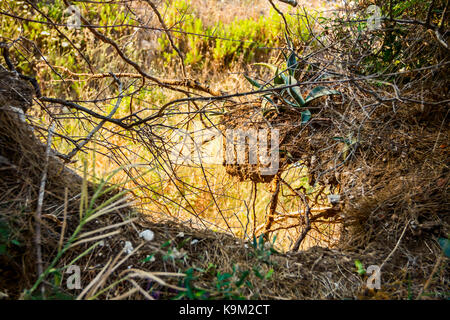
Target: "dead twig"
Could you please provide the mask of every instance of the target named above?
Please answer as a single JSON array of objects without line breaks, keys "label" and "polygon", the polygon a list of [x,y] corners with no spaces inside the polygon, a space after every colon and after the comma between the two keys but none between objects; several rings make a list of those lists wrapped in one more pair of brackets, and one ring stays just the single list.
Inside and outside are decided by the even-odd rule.
[{"label": "dead twig", "polygon": [[[49,129],[45,159],[42,176],[40,184],[38,199],[35,217],[35,237],[36,253],[37,275],[38,279],[43,273],[42,248],[41,229],[41,225],[42,209],[47,178],[48,165],[52,139],[55,126],[54,122]],[[41,293],[45,295],[45,288],[41,283]]]},{"label": "dead twig", "polygon": [[117,83],[119,87],[119,95],[115,106],[111,112],[106,116],[106,119],[103,119],[86,137],[81,143],[76,145],[74,149],[65,157],[70,160],[73,156],[87,144],[92,138],[97,131],[100,130],[107,121],[107,120],[111,120],[114,115],[118,109],[122,100],[123,89],[122,88],[122,83],[112,72],[111,74]]}]

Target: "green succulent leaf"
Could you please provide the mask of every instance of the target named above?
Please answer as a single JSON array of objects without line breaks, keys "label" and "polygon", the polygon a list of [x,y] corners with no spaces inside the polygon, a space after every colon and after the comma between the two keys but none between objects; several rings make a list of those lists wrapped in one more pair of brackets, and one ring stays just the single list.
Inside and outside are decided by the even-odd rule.
[{"label": "green succulent leaf", "polygon": [[278,114],[279,112],[278,107],[276,103],[270,98],[270,95],[266,94],[268,95],[264,95],[263,98],[265,101],[265,102],[262,106],[262,113],[264,117],[271,111],[275,109]]},{"label": "green succulent leaf", "polygon": [[279,69],[277,67],[274,79],[274,84],[277,85],[284,84],[284,80],[283,79],[280,75],[279,73]]},{"label": "green succulent leaf", "polygon": [[[299,107],[300,107],[304,106],[305,102],[299,88],[297,87],[292,87],[287,89],[292,98],[297,102],[298,106]],[[285,86],[286,85],[290,85],[299,83],[297,81],[293,76],[281,74],[280,76],[283,78]]]},{"label": "green succulent leaf", "polygon": [[299,88],[297,87],[294,87],[290,88],[289,92],[291,95],[295,100],[298,104],[299,107],[303,107],[306,103],[301,93]]},{"label": "green succulent leaf", "polygon": [[275,107],[277,107],[276,103],[271,99],[269,94],[267,94],[263,96],[263,100],[264,99],[269,103],[273,105]]},{"label": "green succulent leaf", "polygon": [[298,102],[297,101],[294,103],[288,100],[289,99],[282,98],[283,101],[287,104],[293,107],[294,107],[298,108],[299,106]]},{"label": "green succulent leaf", "polygon": [[258,240],[259,240],[258,243],[258,247],[260,248],[264,248],[264,239],[263,235],[261,235]]},{"label": "green succulent leaf", "polygon": [[319,98],[323,96],[332,95],[336,95],[341,94],[340,92],[336,90],[332,90],[322,86],[318,86],[312,90],[311,91],[305,99],[306,103],[308,103],[315,99]]},{"label": "green succulent leaf", "polygon": [[[292,83],[289,83],[293,80],[289,79],[292,77],[287,75],[286,75],[282,73],[281,72],[280,76],[283,80],[283,85],[288,85]],[[296,83],[296,81],[294,77],[295,82],[293,83]]]},{"label": "green succulent leaf", "polygon": [[255,87],[259,89],[263,86],[260,84],[255,80],[251,78],[244,74],[244,77]]},{"label": "green succulent leaf", "polygon": [[256,250],[257,246],[257,240],[255,236],[253,236],[253,240],[252,244],[253,248],[255,248]]},{"label": "green succulent leaf", "polygon": [[295,53],[292,52],[287,59],[287,67],[290,75],[293,76],[294,76],[296,69],[297,71],[298,65]]},{"label": "green succulent leaf", "polygon": [[438,241],[444,253],[447,257],[450,257],[450,240],[445,238],[439,238]]},{"label": "green succulent leaf", "polygon": [[[255,63],[252,65],[256,65],[263,66],[271,70],[275,74],[274,79],[274,83],[275,85],[284,83],[283,78],[280,76],[278,67],[272,64],[266,63]],[[261,87],[263,86],[261,85],[260,85]]]},{"label": "green succulent leaf", "polygon": [[311,113],[308,109],[306,110],[301,112],[301,120],[302,124],[304,124],[308,122],[311,118]]}]

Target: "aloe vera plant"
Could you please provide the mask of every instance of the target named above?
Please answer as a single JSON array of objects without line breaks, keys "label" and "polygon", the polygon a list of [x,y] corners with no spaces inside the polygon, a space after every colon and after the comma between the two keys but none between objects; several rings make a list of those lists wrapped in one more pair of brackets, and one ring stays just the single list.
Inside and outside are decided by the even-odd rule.
[{"label": "aloe vera plant", "polygon": [[[324,96],[335,95],[340,94],[340,92],[323,86],[318,86],[311,90],[306,97],[303,96],[298,86],[291,86],[298,84],[295,74],[299,67],[299,66],[296,56],[293,52],[290,55],[286,57],[286,69],[281,72],[278,66],[266,63],[258,63],[254,64],[266,67],[272,70],[274,74],[272,81],[262,84],[246,75],[243,76],[257,89],[265,89],[269,87],[275,88],[290,86],[292,87],[283,88],[278,95],[284,103],[297,108],[301,108],[301,113],[302,123],[308,122],[312,116],[310,110],[307,109],[308,104],[314,100]],[[274,93],[267,93],[263,95],[264,104],[263,109],[263,115],[274,109],[278,111],[278,107],[274,100]],[[273,105],[267,109],[267,104]]]}]

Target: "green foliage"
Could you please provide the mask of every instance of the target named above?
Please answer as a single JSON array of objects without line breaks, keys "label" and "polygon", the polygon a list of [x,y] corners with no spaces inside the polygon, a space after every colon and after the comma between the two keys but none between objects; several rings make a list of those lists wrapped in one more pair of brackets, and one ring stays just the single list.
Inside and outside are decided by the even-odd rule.
[{"label": "green foliage", "polygon": [[335,90],[331,90],[325,87],[321,86],[317,86],[309,93],[305,99],[305,104],[306,104],[314,100],[324,96],[332,95],[336,95],[340,94],[340,92]]},{"label": "green foliage", "polygon": [[251,61],[255,56],[256,51],[265,46],[268,47],[276,45],[277,40],[272,30],[268,28],[267,21],[261,16],[258,20],[235,20],[229,25],[225,25],[220,23],[215,27],[218,31],[215,36],[219,37],[215,41],[215,45],[212,51],[214,59],[217,61],[221,61],[225,64],[242,55],[247,62]]},{"label": "green foliage", "polygon": [[[244,292],[246,288],[252,288],[252,284],[247,280],[250,275],[250,270],[241,271],[234,264],[231,272],[222,272],[218,271],[214,273],[217,268],[217,265],[210,264],[207,269],[195,268],[190,268],[185,272],[186,276],[180,281],[179,285],[187,290],[178,293],[178,295],[173,299],[208,300],[222,300],[227,299],[240,300],[245,299]],[[214,275],[213,283],[214,287],[206,289],[199,288],[195,286],[194,282],[198,280],[202,276],[207,276],[210,275]]]},{"label": "green foliage", "polygon": [[[36,67],[45,61],[54,66],[56,71],[61,72],[57,67],[64,67],[73,72],[80,73],[85,72],[89,65],[106,66],[111,65],[111,59],[106,55],[97,53],[105,50],[107,45],[103,45],[84,29],[69,29],[64,25],[68,22],[69,14],[66,10],[66,6],[62,0],[46,1],[36,1],[36,7],[42,14],[37,13],[31,6],[23,1],[14,0],[0,3],[0,10],[11,12],[25,19],[19,23],[14,18],[3,15],[0,24],[2,32],[0,40],[9,42],[20,37],[24,37],[28,40],[21,42],[23,46],[19,45],[20,51],[24,50],[25,54],[12,54],[15,66],[25,74],[34,75],[38,72],[39,82],[54,81],[51,86],[53,95],[67,94],[66,88],[69,84],[71,93],[76,96],[83,96],[86,92],[86,85],[85,81],[64,83],[58,75],[49,68]],[[92,4],[78,5],[81,14],[93,24],[102,26],[124,24],[136,25],[136,22],[125,16],[125,12],[116,4],[103,3],[100,5],[93,3]],[[102,28],[101,32],[110,37],[117,38],[113,36],[119,32],[123,38],[132,32],[132,28],[120,27]],[[133,58],[136,54],[134,48],[125,48],[126,53]],[[47,17],[56,24],[57,28],[47,23]],[[44,94],[46,86],[43,86]],[[108,67],[107,72],[112,68]]]},{"label": "green foliage", "polygon": [[399,1],[393,1],[398,3],[394,4],[392,9],[393,17],[401,17],[404,13],[408,14],[412,12],[411,11],[415,10],[415,7],[418,6],[423,10],[423,0],[403,0]]},{"label": "green foliage", "polygon": [[249,284],[244,280],[249,276],[250,272],[247,270],[240,272],[238,271],[235,265],[233,265],[231,273],[221,273],[218,270],[216,277],[216,288],[217,292],[221,299],[244,299],[245,297],[239,292],[244,283]]},{"label": "green foliage", "polygon": [[[261,16],[257,19],[236,19],[228,24],[219,22],[211,26],[206,26],[203,22],[190,7],[190,1],[179,0],[166,3],[166,7],[162,10],[165,14],[165,23],[169,26],[173,26],[175,44],[185,55],[185,64],[201,68],[209,51],[214,62],[225,66],[242,57],[245,62],[253,61],[260,55],[268,52],[268,48],[281,45],[279,35],[284,33],[284,23],[281,17],[275,10],[271,10],[268,17]],[[286,15],[290,29],[295,33],[295,38],[307,40],[310,36],[306,27],[306,20],[298,15]],[[164,57],[167,63],[171,62],[176,56],[176,52],[170,45],[167,35],[163,33],[157,40]]]},{"label": "green foliage", "polygon": [[367,272],[366,271],[363,266],[361,262],[359,261],[361,260],[355,260],[355,266],[357,270],[357,272],[359,275],[363,275]]},{"label": "green foliage", "polygon": [[438,241],[446,257],[450,258],[450,240],[447,238],[439,238]]},{"label": "green foliage", "polygon": [[[302,123],[307,123],[312,117],[310,110],[306,109],[309,103],[323,96],[336,95],[340,94],[340,91],[332,90],[322,86],[317,86],[304,98],[298,86],[291,86],[299,83],[294,76],[299,70],[299,64],[297,61],[295,53],[293,51],[286,59],[286,65],[284,69],[271,64],[265,63],[257,63],[254,65],[260,65],[269,68],[274,74],[272,78],[273,80],[263,85],[257,81],[245,75],[244,76],[252,85],[258,89],[274,88],[274,89],[282,87],[284,89],[274,91],[273,95],[264,94],[263,99],[270,104],[269,108],[263,107],[263,115],[267,115],[271,111],[275,109],[278,113],[278,106],[274,101],[276,96],[288,105],[301,109]],[[279,72],[281,68],[283,71]]]},{"label": "green foliage", "polygon": [[142,263],[151,262],[154,258],[155,255],[153,254],[149,254],[151,255],[147,255],[144,259],[141,260]]},{"label": "green foliage", "polygon": [[195,268],[190,268],[185,271],[185,277],[180,281],[179,286],[183,287],[187,290],[179,293],[174,299],[177,300],[185,299],[196,300],[204,300],[208,298],[208,295],[206,291],[207,290],[196,288],[192,281],[198,280],[198,276],[194,276]]},{"label": "green foliage", "polygon": [[251,257],[255,257],[260,261],[268,265],[271,265],[272,263],[270,260],[270,256],[273,254],[279,253],[274,249],[274,244],[276,240],[276,236],[275,235],[272,241],[273,242],[266,242],[264,241],[264,237],[262,234],[258,239],[254,236],[252,244],[253,251],[249,253]]}]

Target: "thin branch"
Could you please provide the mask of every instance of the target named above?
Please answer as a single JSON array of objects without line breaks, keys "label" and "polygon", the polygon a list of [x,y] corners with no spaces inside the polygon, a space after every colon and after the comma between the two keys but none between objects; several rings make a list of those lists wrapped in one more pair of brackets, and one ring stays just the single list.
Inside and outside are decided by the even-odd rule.
[{"label": "thin branch", "polygon": [[281,16],[284,22],[284,24],[285,30],[287,35],[291,35],[291,33],[289,29],[287,21],[284,15],[276,6],[273,2],[272,0],[268,0],[271,5],[276,12]]},{"label": "thin branch", "polygon": [[64,200],[63,220],[63,222],[61,230],[60,237],[58,245],[58,251],[61,251],[63,244],[63,243],[65,232],[67,225],[67,218],[68,200],[68,187],[65,187]]},{"label": "thin branch", "polygon": [[172,47],[177,53],[179,57],[181,65],[183,75],[186,79],[186,73],[183,56],[182,54],[174,42],[170,32],[169,32],[167,27],[164,21],[156,7],[152,1],[148,0],[145,1],[149,4],[156,15],[167,36]]},{"label": "thin branch", "polygon": [[291,251],[296,252],[298,251],[301,244],[309,231],[310,231],[311,227],[311,223],[310,218],[311,210],[309,205],[308,200],[304,194],[299,192],[291,187],[285,180],[281,179],[281,182],[287,186],[288,186],[290,190],[294,192],[299,196],[301,197],[303,202],[305,206],[305,213],[304,211],[305,219],[305,227],[304,227],[300,236],[296,241]]},{"label": "thin branch", "polygon": [[[88,28],[95,37],[101,40],[101,41],[110,45],[114,48],[116,52],[125,62],[131,66],[142,76],[154,82],[160,86],[171,90],[181,92],[189,95],[189,92],[170,85],[166,84],[156,77],[149,74],[142,69],[141,66],[129,58],[127,56],[119,47],[119,45],[114,41],[98,31],[96,29],[89,25],[89,23],[84,17],[80,15],[80,19],[86,24],[88,24],[87,28]],[[193,84],[198,91],[201,88],[202,91],[215,95],[216,92],[210,89],[211,88],[204,87],[194,81],[189,79],[185,79],[184,81],[187,86]],[[64,0],[64,3],[68,6],[72,5],[68,0]]]},{"label": "thin branch", "polygon": [[114,114],[115,114],[119,107],[122,100],[123,89],[122,88],[122,83],[112,72],[111,74],[114,78],[115,82],[118,84],[119,88],[119,95],[115,106],[112,111],[108,114],[107,119],[103,119],[86,137],[81,143],[76,145],[74,149],[65,157],[70,160],[73,156],[87,144],[92,138],[97,131],[100,130],[107,121],[107,120],[111,120]]},{"label": "thin branch", "polygon": [[404,228],[394,248],[384,260],[380,266],[380,270],[382,269],[385,264],[391,257],[397,249],[406,231],[406,230],[410,223],[410,221],[408,220],[404,227]]},{"label": "thin branch", "polygon": [[[40,185],[37,205],[35,217],[35,237],[36,253],[37,275],[38,279],[43,273],[42,248],[41,229],[41,225],[42,209],[47,178],[48,165],[52,139],[55,126],[54,122],[49,129],[45,159]],[[45,293],[45,287],[41,284],[41,292],[43,296]]]}]

